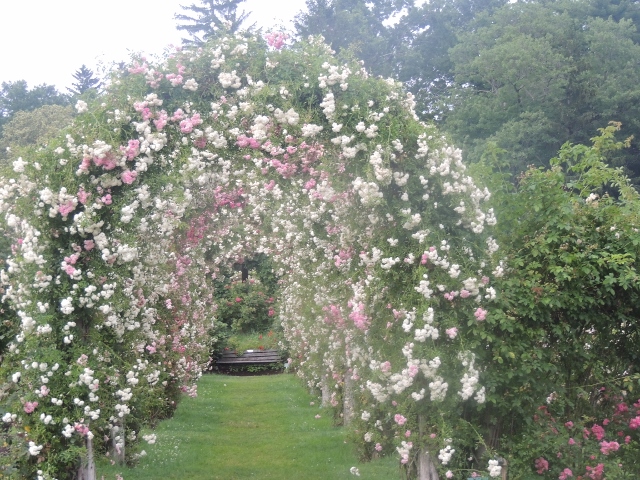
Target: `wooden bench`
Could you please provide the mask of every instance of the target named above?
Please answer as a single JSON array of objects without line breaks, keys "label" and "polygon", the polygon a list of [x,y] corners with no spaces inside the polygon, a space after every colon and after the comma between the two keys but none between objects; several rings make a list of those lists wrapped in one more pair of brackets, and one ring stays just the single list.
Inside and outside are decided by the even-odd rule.
[{"label": "wooden bench", "polygon": [[253,371],[280,370],[284,367],[284,362],[280,352],[272,349],[267,349],[263,350],[248,350],[239,356],[234,352],[224,352],[215,362],[215,368],[221,371],[244,371],[249,372]]}]

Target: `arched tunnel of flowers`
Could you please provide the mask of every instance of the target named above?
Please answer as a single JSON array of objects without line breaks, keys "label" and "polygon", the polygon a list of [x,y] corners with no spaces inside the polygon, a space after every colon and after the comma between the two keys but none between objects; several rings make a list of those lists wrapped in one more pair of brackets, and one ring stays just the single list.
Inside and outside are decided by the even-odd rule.
[{"label": "arched tunnel of flowers", "polygon": [[170,415],[182,391],[196,396],[196,383],[208,361],[217,324],[213,286],[219,273],[248,258],[268,257],[280,282],[279,297],[273,307],[295,370],[309,388],[322,390],[327,401],[347,419],[365,424],[364,456],[397,450],[406,469],[436,469],[432,451],[451,456],[455,439],[449,420],[483,403],[486,397],[474,351],[494,292],[493,281],[503,273],[490,232],[496,217],[483,205],[490,195],[467,174],[459,153],[432,126],[416,120],[412,98],[394,81],[370,77],[358,62],[334,56],[320,38],[289,45],[242,34],[222,36],[203,48],[177,50],[157,63],[141,58],[115,74],[107,91],[94,103],[77,102],[78,115],[63,136],[31,156],[14,160],[12,174],[3,181],[0,196],[4,231],[13,241],[3,276],[7,312],[14,312],[19,324],[3,354],[3,434],[16,470],[34,478],[64,478],[76,474],[90,478],[94,456],[109,452],[119,460],[135,452],[141,425]]}]

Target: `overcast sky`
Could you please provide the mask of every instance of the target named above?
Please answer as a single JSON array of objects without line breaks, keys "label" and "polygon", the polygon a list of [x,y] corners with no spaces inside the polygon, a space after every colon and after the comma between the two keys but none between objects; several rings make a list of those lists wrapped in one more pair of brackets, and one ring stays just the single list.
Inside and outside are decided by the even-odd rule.
[{"label": "overcast sky", "polygon": [[[180,44],[181,34],[175,28],[174,14],[181,12],[179,5],[191,5],[195,0],[52,0],[12,1],[6,0],[0,9],[2,20],[0,28],[0,82],[26,80],[30,88],[43,83],[54,85],[64,93],[74,80],[71,75],[84,64],[96,72],[98,63],[108,64],[129,59],[129,52],[160,53],[170,44]],[[298,12],[305,8],[305,0],[246,0],[240,7],[252,14],[251,20],[266,28],[278,25],[291,26],[291,21]]]}]

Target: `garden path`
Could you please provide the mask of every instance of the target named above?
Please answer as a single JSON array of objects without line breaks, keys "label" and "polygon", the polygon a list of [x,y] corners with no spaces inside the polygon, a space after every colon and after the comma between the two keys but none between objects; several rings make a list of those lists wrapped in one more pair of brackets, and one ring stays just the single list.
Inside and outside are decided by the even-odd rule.
[{"label": "garden path", "polygon": [[101,464],[98,468],[98,479],[114,480],[119,473],[126,480],[206,480],[233,480],[250,479],[273,480],[336,480],[356,478],[349,471],[355,465],[360,471],[360,479],[385,480],[400,478],[395,458],[385,459],[366,464],[359,464],[353,448],[347,443],[344,428],[333,427],[329,411],[319,407],[319,400],[306,392],[298,378],[290,374],[247,376],[206,375],[199,381],[198,398],[185,398],[178,408],[174,418],[161,422],[156,430],[157,442],[153,445],[144,445],[147,454],[134,469]]}]

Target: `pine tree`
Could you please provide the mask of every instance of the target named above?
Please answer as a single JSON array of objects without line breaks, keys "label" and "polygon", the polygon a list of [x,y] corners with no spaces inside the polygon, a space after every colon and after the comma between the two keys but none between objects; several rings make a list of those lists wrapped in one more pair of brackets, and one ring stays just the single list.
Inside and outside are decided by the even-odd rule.
[{"label": "pine tree", "polygon": [[246,0],[200,0],[200,5],[193,4],[188,6],[179,5],[185,11],[192,12],[192,14],[177,14],[173,17],[180,22],[188,22],[177,25],[177,29],[185,31],[191,38],[182,40],[186,44],[194,44],[198,45],[204,43],[218,30],[227,29],[231,32],[237,31],[250,14],[244,11],[238,13],[238,6]]},{"label": "pine tree", "polygon": [[75,95],[80,95],[88,90],[93,89],[97,90],[100,86],[100,81],[92,75],[94,75],[92,70],[88,68],[84,64],[73,74],[73,78],[76,79],[76,83],[72,84],[73,88],[67,88],[70,94]]}]

